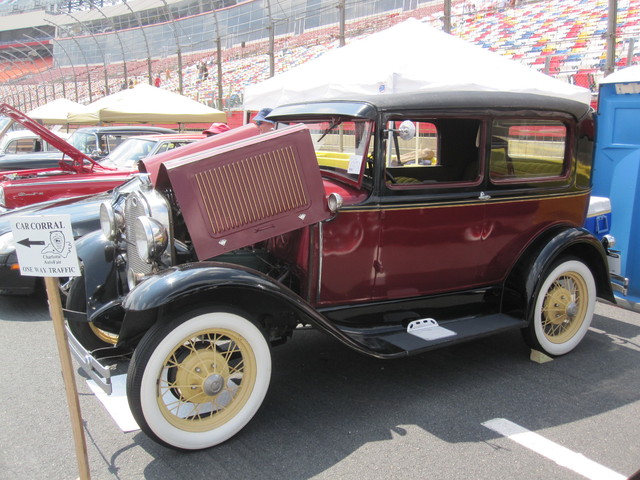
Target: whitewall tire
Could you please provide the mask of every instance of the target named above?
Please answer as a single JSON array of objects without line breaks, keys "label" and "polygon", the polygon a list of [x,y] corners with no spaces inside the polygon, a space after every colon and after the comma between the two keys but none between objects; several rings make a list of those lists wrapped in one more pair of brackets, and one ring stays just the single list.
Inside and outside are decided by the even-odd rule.
[{"label": "whitewall tire", "polygon": [[160,443],[173,448],[191,450],[207,448],[223,442],[237,433],[249,422],[261,405],[268,389],[271,373],[271,358],[269,346],[262,332],[254,323],[239,314],[219,311],[209,312],[201,310],[180,317],[166,324],[158,324],[149,330],[135,350],[129,369],[127,381],[127,393],[130,407],[134,417],[143,431]]},{"label": "whitewall tire", "polygon": [[526,337],[532,347],[552,356],[564,355],[574,349],[581,341],[587,332],[593,317],[596,299],[596,287],[593,274],[586,264],[580,260],[572,258],[567,258],[553,265],[547,272],[537,292],[532,319]]}]

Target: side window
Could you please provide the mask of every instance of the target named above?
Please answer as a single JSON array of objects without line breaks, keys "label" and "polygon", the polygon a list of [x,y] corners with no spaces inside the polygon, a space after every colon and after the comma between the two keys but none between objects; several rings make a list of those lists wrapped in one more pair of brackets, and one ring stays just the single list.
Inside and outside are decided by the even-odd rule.
[{"label": "side window", "polygon": [[28,138],[18,139],[9,142],[5,151],[7,153],[29,153],[41,151],[41,141],[36,139]]},{"label": "side window", "polygon": [[8,153],[13,154],[18,153],[18,140],[16,140],[8,142],[5,148],[5,153]]},{"label": "side window", "polygon": [[163,153],[174,148],[176,148],[177,145],[174,144],[169,142],[166,142],[159,146],[156,151],[156,154]]},{"label": "side window", "polygon": [[425,119],[412,118],[394,120],[387,122],[385,175],[387,186],[394,188],[419,185],[440,185],[475,182],[479,180],[480,141],[482,132],[482,121],[475,119]]},{"label": "side window", "polygon": [[101,151],[107,154],[114,150],[124,139],[119,135],[115,135],[110,134],[106,135],[102,135],[100,139],[100,147]]},{"label": "side window", "polygon": [[556,179],[565,175],[567,171],[566,153],[567,128],[562,122],[555,120],[511,119],[494,120],[492,127],[490,162],[490,178],[494,183],[505,182]]}]

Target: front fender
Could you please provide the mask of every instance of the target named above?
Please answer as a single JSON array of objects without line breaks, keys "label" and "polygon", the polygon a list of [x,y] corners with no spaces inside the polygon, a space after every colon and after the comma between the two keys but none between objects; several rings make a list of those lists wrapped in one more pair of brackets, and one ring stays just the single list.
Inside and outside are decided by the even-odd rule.
[{"label": "front fender", "polygon": [[148,278],[131,290],[124,300],[123,307],[126,311],[142,311],[155,309],[175,302],[195,294],[204,292],[226,286],[259,290],[266,293],[273,293],[278,292],[282,295],[282,290],[288,290],[283,285],[255,270],[237,265],[228,264],[220,262],[198,262],[172,267]]},{"label": "front fender", "polygon": [[[257,294],[285,298],[289,301],[297,296],[286,287],[273,279],[255,270],[237,265],[219,262],[199,262],[175,266],[147,278],[130,291],[123,300],[122,307],[125,313],[124,319],[120,332],[120,345],[134,343],[162,316],[158,311],[162,309],[181,308],[203,302],[221,301],[228,304],[233,304],[240,291],[246,292],[252,290]],[[217,290],[222,296],[216,295]]]},{"label": "front fender", "polygon": [[159,318],[159,311],[178,304],[181,308],[186,305],[194,305],[195,302],[220,300],[221,297],[214,294],[215,289],[223,293],[222,303],[233,304],[233,299],[238,297],[243,298],[245,302],[237,306],[254,313],[271,313],[260,309],[265,306],[274,307],[293,312],[304,322],[313,324],[320,329],[333,336],[351,348],[362,353],[382,358],[397,356],[378,354],[371,349],[344,333],[306,301],[277,280],[247,267],[219,262],[200,262],[173,267],[147,279],[130,291],[123,303],[125,317],[120,333],[120,346],[136,343]]},{"label": "front fender", "polygon": [[89,317],[106,302],[111,301],[117,296],[114,276],[115,272],[114,249],[113,243],[106,239],[99,229],[82,237],[76,243],[77,254],[82,263],[87,303],[87,312]]}]

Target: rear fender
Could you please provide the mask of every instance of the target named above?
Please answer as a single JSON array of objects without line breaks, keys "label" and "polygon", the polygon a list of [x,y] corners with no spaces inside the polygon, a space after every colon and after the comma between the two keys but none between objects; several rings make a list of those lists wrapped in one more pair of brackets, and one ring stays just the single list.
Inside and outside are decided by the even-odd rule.
[{"label": "rear fender", "polygon": [[530,321],[529,315],[533,311],[531,307],[535,299],[535,294],[545,272],[553,262],[562,256],[569,255],[581,259],[591,270],[595,279],[598,297],[613,302],[614,300],[609,279],[608,267],[605,250],[601,243],[589,232],[583,228],[559,226],[544,233],[535,239],[529,246],[511,272],[505,284],[503,303],[503,312]]}]

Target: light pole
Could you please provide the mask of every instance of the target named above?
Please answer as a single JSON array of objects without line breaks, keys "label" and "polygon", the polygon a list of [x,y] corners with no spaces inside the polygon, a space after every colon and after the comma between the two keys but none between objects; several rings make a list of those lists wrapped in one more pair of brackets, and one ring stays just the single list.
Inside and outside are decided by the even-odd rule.
[{"label": "light pole", "polygon": [[269,60],[269,70],[270,72],[269,76],[272,77],[275,75],[275,45],[274,47],[275,27],[271,10],[271,0],[267,0],[268,15],[269,19],[269,24],[267,28],[269,33],[268,39],[269,47],[269,54],[268,52]]},{"label": "light pole", "polygon": [[443,7],[444,11],[443,12],[443,31],[446,33],[451,33],[451,0],[444,0]]},{"label": "light pole", "polygon": [[345,36],[346,32],[346,15],[345,0],[338,0],[339,22],[339,46],[341,47],[346,44]]},{"label": "light pole", "polygon": [[608,9],[608,24],[606,38],[606,51],[605,76],[615,71],[615,55],[616,39],[617,17],[617,0],[609,0]]},{"label": "light pole", "polygon": [[223,95],[222,64],[222,53],[221,42],[220,29],[218,21],[217,15],[215,7],[213,11],[214,20],[216,27],[216,40],[217,62],[216,60],[217,68],[217,84],[218,94],[217,109],[222,110],[223,106],[222,99]]}]

